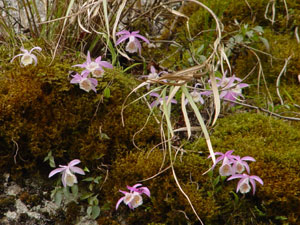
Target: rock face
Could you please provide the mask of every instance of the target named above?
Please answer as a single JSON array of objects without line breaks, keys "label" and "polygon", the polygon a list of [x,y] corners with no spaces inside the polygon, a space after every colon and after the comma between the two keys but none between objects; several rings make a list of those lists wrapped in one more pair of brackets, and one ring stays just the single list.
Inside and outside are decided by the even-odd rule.
[{"label": "rock face", "polygon": [[[7,10],[1,10],[0,12],[4,19],[5,18],[6,18],[6,22],[11,25],[10,22],[13,21],[14,28],[17,33],[23,33],[23,31],[29,28],[28,18],[27,17],[25,7],[22,7],[22,1],[12,0],[4,0],[0,2],[0,7],[3,8],[5,2],[5,4],[6,8],[10,10],[6,11]],[[33,20],[36,22],[41,22],[46,20],[46,7],[45,2],[47,1],[35,1],[38,12],[38,16],[37,17],[37,13],[31,12],[33,16],[30,16],[31,20]],[[39,17],[41,21],[37,21]],[[53,1],[51,0],[50,5]],[[33,4],[32,7],[34,7]],[[18,21],[18,23],[15,22]]]}]

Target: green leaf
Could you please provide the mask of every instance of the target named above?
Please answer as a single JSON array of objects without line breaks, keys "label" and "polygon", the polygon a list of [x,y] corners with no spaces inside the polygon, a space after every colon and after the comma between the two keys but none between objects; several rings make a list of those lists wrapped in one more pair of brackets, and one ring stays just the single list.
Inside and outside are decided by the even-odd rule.
[{"label": "green leaf", "polygon": [[90,216],[91,216],[92,210],[93,210],[92,207],[93,206],[89,206],[87,209],[87,215]]},{"label": "green leaf", "polygon": [[129,70],[136,66],[143,64],[141,63],[135,63],[131,65],[123,70],[124,73]]},{"label": "green leaf", "polygon": [[71,187],[72,193],[75,197],[77,197],[78,193],[78,185],[74,185]]},{"label": "green leaf", "polygon": [[259,33],[264,33],[264,31],[262,27],[261,26],[257,26],[252,29],[253,30]]},{"label": "green leaf", "polygon": [[106,139],[106,140],[110,139],[108,135],[104,133],[101,133],[100,135],[100,139]]},{"label": "green leaf", "polygon": [[259,38],[265,46],[268,52],[270,49],[269,43],[267,39],[262,37],[259,37]]},{"label": "green leaf", "polygon": [[59,206],[61,204],[62,200],[62,191],[60,190],[56,192],[54,198],[55,196],[54,201],[55,199],[55,204]]},{"label": "green leaf", "polygon": [[95,220],[100,214],[100,207],[98,206],[92,206],[91,218]]},{"label": "green leaf", "polygon": [[80,197],[80,200],[84,200],[89,198],[94,195],[93,194],[93,193],[88,192],[84,194]]},{"label": "green leaf", "polygon": [[213,185],[216,186],[220,181],[220,176],[217,176],[213,181]]},{"label": "green leaf", "polygon": [[81,181],[85,181],[90,182],[94,180],[94,178],[93,177],[89,177],[84,179]]},{"label": "green leaf", "polygon": [[56,166],[54,159],[54,157],[51,157],[49,162],[50,166],[50,167],[55,168]]},{"label": "green leaf", "polygon": [[103,92],[103,96],[106,98],[109,98],[111,96],[110,93],[110,89],[107,87],[106,87]]}]

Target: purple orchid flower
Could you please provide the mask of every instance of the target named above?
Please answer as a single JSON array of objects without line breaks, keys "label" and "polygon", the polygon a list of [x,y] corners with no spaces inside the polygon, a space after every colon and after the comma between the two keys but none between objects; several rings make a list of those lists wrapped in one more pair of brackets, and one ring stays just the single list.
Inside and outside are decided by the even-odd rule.
[{"label": "purple orchid flower", "polygon": [[43,50],[39,47],[35,47],[33,48],[29,51],[25,49],[22,46],[20,50],[24,53],[22,53],[17,55],[12,58],[11,62],[13,62],[15,58],[20,57],[21,57],[20,65],[22,66],[22,64],[25,66],[32,64],[34,62],[36,66],[37,64],[37,58],[33,53],[32,55],[32,51],[36,50],[40,51]]},{"label": "purple orchid flower", "polygon": [[162,71],[158,73],[157,72],[155,68],[153,67],[155,66],[151,66],[150,71],[152,72],[147,75],[143,75],[139,77],[143,78],[147,78],[147,82],[146,80],[147,84],[148,82],[147,87],[148,91],[150,88],[150,84],[153,84],[154,82],[150,80],[155,80],[159,78],[160,75],[164,73],[168,73],[166,71]]},{"label": "purple orchid flower", "polygon": [[118,190],[125,195],[119,199],[116,205],[116,210],[117,210],[121,202],[123,202],[127,205],[128,205],[130,209],[134,209],[143,204],[143,200],[141,196],[143,194],[148,195],[146,196],[150,197],[150,192],[148,188],[146,187],[139,187],[143,184],[136,184],[133,186],[127,186],[127,189],[131,191],[129,192]]},{"label": "purple orchid flower", "polygon": [[[196,103],[199,102],[202,104],[204,104],[204,100],[202,96],[203,95],[207,95],[207,92],[206,91],[202,92],[197,90],[197,87],[201,85],[200,83],[196,83],[194,87],[194,89],[191,93],[190,91],[190,96],[191,94],[192,98]],[[189,103],[188,102],[188,99],[185,99],[185,104]]]},{"label": "purple orchid flower", "polygon": [[[221,176],[226,176],[233,175],[234,173],[234,171],[231,165],[232,164],[234,163],[234,159],[235,159],[233,155],[231,154],[235,151],[233,150],[229,150],[231,151],[227,151],[225,154],[220,152],[216,152],[213,154],[218,155],[220,155],[221,156],[217,158],[215,163],[211,168],[210,170],[215,169],[213,168],[217,165],[216,164],[223,160],[222,165],[219,169],[219,172]],[[211,156],[207,157],[210,158]]]},{"label": "purple orchid flower", "polygon": [[75,173],[82,174],[80,175],[85,175],[84,171],[81,168],[74,166],[80,163],[80,160],[76,159],[74,159],[66,165],[59,165],[60,168],[57,168],[51,171],[48,177],[50,177],[49,178],[58,173],[62,173],[62,182],[64,186],[64,187],[69,186],[73,186],[75,182],[76,184],[77,182],[77,177],[73,174]]},{"label": "purple orchid flower", "polygon": [[139,51],[140,55],[141,53],[141,44],[138,38],[144,41],[149,44],[150,44],[149,40],[143,36],[139,34],[138,35],[139,31],[135,31],[132,32],[125,30],[119,32],[115,35],[123,35],[117,40],[116,45],[118,45],[128,39],[130,40],[126,46],[126,51],[130,53],[133,53]]},{"label": "purple orchid flower", "polygon": [[236,173],[242,174],[246,167],[246,171],[249,173],[250,173],[250,169],[248,163],[245,161],[253,161],[254,163],[255,159],[253,157],[247,156],[241,158],[240,156],[233,156],[234,160],[233,165],[233,171],[234,175]]},{"label": "purple orchid flower", "polygon": [[73,79],[69,82],[73,84],[74,84],[78,83],[80,88],[81,89],[87,91],[85,92],[90,92],[88,91],[93,90],[96,94],[96,87],[98,83],[98,81],[94,78],[88,78],[88,76],[89,72],[85,72],[83,71],[80,76],[78,73],[74,75],[72,75]]},{"label": "purple orchid flower", "polygon": [[92,61],[90,56],[90,52],[88,50],[87,54],[87,58],[85,62],[82,64],[77,64],[72,66],[75,67],[79,67],[84,68],[86,69],[82,72],[84,73],[86,72],[90,73],[91,72],[94,77],[102,77],[104,73],[103,67],[111,69],[114,67],[111,64],[106,61],[101,61],[101,56],[98,57],[94,60],[96,61]]},{"label": "purple orchid flower", "polygon": [[[150,93],[150,96],[157,97],[157,99],[150,104],[151,108],[153,108],[159,105],[162,105],[164,100],[164,99],[159,97],[161,96],[157,93],[155,92]],[[176,104],[177,104],[177,102],[174,98],[173,100],[172,98],[171,103]],[[166,102],[168,100],[168,96],[166,96],[165,98]]]},{"label": "purple orchid flower", "polygon": [[[234,75],[231,77],[226,78],[226,72],[221,79],[219,78],[215,78],[220,81],[217,83],[217,87],[219,87],[221,88],[220,99],[230,100],[233,101],[238,100],[238,96],[239,97],[245,98],[244,97],[242,94],[242,88],[248,87],[249,85],[245,83],[240,83],[242,80]],[[234,82],[237,81],[237,83]]]},{"label": "purple orchid flower", "polygon": [[263,184],[263,182],[261,178],[257,176],[253,175],[251,176],[247,174],[235,174],[228,178],[227,180],[233,180],[231,179],[241,178],[239,182],[238,183],[237,187],[236,192],[240,191],[243,194],[248,193],[251,189],[251,187],[249,183],[250,182],[252,186],[253,190],[253,195],[255,194],[256,186],[256,185],[255,181],[259,182],[262,186]]}]

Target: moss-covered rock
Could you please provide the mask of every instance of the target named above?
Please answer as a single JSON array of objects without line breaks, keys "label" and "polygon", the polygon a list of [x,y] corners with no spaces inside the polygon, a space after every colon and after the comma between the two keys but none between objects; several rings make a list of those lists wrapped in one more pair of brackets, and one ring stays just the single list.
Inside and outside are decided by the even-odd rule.
[{"label": "moss-covered rock", "polygon": [[[87,93],[82,90],[76,85],[71,84],[68,75],[71,65],[76,64],[66,57],[62,56],[49,65],[48,57],[44,60],[41,59],[36,67],[30,66],[22,68],[15,62],[5,73],[1,74],[0,95],[1,102],[0,117],[1,168],[20,175],[25,168],[35,172],[41,165],[44,158],[50,150],[58,163],[63,164],[74,158],[80,158],[85,165],[89,165],[91,169],[101,162],[110,163],[119,154],[123,154],[134,147],[132,141],[133,135],[143,127],[149,112],[145,105],[137,103],[126,108],[124,112],[125,126],[121,124],[121,110],[123,102],[128,94],[137,84],[129,75],[124,74],[116,69],[107,71],[103,79],[99,79],[98,93],[91,92]],[[154,121],[150,120],[144,130],[135,137],[135,144],[143,148],[154,142],[159,140],[159,132]],[[103,96],[103,90],[107,87],[111,90],[109,98]],[[139,95],[135,94],[128,101],[132,100]]]},{"label": "moss-covered rock", "polygon": [[[254,196],[250,193],[243,195],[239,193],[235,194],[237,181],[226,181],[217,176],[217,167],[214,173],[203,174],[211,166],[211,162],[206,156],[188,152],[194,150],[207,152],[206,142],[202,139],[184,146],[188,153],[178,156],[174,166],[177,178],[182,188],[189,197],[201,219],[207,224],[281,224],[285,221],[295,225],[300,218],[299,210],[300,196],[299,158],[300,154],[300,133],[298,129],[290,124],[281,120],[259,114],[247,113],[242,113],[224,118],[219,120],[211,136],[215,151],[225,152],[234,148],[236,155],[254,157],[256,162],[250,162],[251,175],[257,175],[263,179],[264,185],[257,184],[257,189]],[[169,161],[167,156],[162,167],[164,153],[157,149],[150,152],[130,153],[125,157],[117,158],[112,167],[110,178],[104,186],[102,202],[111,202],[111,208],[114,208],[116,201],[123,195],[118,190],[126,190],[126,185],[133,185],[146,178],[151,178],[143,182],[143,186],[147,186],[151,191],[151,198],[144,196],[144,204],[133,211],[123,204],[114,212],[111,221],[117,222],[124,221],[131,224],[145,224],[149,221],[157,223],[176,224],[186,224],[189,220],[193,225],[197,220],[187,200],[177,186],[170,168],[161,173],[159,171],[169,166]]]}]

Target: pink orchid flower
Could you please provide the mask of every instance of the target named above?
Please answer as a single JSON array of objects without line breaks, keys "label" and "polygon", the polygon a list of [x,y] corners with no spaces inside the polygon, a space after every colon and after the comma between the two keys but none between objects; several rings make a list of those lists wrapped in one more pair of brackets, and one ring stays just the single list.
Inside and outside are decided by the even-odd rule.
[{"label": "pink orchid flower", "polygon": [[94,60],[96,61],[92,61],[90,56],[90,52],[88,51],[87,55],[87,59],[86,60],[83,64],[77,64],[72,66],[75,67],[79,67],[84,68],[86,69],[82,72],[84,73],[88,72],[89,73],[91,72],[94,77],[102,77],[104,73],[103,67],[111,69],[114,67],[111,64],[106,61],[101,61],[101,56],[98,57]]},{"label": "pink orchid flower", "polygon": [[242,174],[246,167],[247,174],[248,173],[250,173],[250,169],[248,163],[245,161],[251,161],[255,162],[255,159],[253,157],[247,156],[241,158],[240,156],[233,156],[234,160],[233,165],[233,171],[234,175],[236,173]]},{"label": "pink orchid flower", "polygon": [[25,49],[22,46],[20,50],[24,53],[22,53],[17,55],[12,58],[11,62],[13,62],[15,58],[20,57],[21,57],[21,62],[20,60],[21,67],[23,63],[24,67],[25,66],[32,64],[34,62],[36,66],[37,64],[37,58],[33,53],[32,55],[32,51],[36,50],[40,51],[43,50],[39,47],[35,47],[33,48],[29,51]]},{"label": "pink orchid flower", "polygon": [[166,71],[162,71],[158,73],[157,72],[154,66],[151,66],[150,71],[150,72],[152,72],[147,75],[143,75],[139,77],[143,78],[147,78],[147,81],[144,82],[147,82],[147,88],[149,91],[150,87],[150,84],[153,84],[154,82],[150,80],[154,80],[158,79],[161,74],[166,73],[167,73]]},{"label": "pink orchid flower", "polygon": [[98,83],[98,81],[94,78],[89,78],[88,76],[89,72],[85,72],[83,71],[80,76],[78,73],[74,75],[72,75],[73,79],[69,82],[73,84],[74,84],[78,83],[80,88],[81,89],[87,92],[90,92],[88,91],[93,90],[96,94],[96,87]]},{"label": "pink orchid flower", "polygon": [[[216,152],[213,154],[218,155],[220,155],[221,156],[217,158],[215,163],[211,168],[210,170],[215,169],[213,168],[217,165],[216,164],[223,160],[222,165],[219,169],[219,172],[221,176],[226,176],[233,175],[234,173],[233,169],[231,165],[232,164],[234,163],[234,156],[231,154],[235,151],[233,150],[229,150],[231,151],[227,151],[225,154],[220,152]],[[211,156],[207,157],[210,158]]]},{"label": "pink orchid flower", "polygon": [[[159,96],[161,95],[157,94],[159,93],[154,92],[150,93],[150,96],[157,97],[157,99],[150,104],[151,108],[153,108],[159,105],[161,105],[162,106],[164,99]],[[177,102],[174,98],[173,100],[172,98],[171,103],[176,104],[177,104]],[[168,96],[166,96],[165,99],[166,102],[168,100]]]},{"label": "pink orchid flower", "polygon": [[[200,102],[202,104],[204,104],[204,100],[202,96],[203,95],[207,95],[207,92],[206,91],[202,92],[198,90],[197,91],[197,87],[201,85],[200,83],[196,83],[194,87],[194,89],[191,93],[190,91],[190,94],[195,103]],[[188,99],[186,99],[185,102],[186,105],[188,103]]]},{"label": "pink orchid flower", "polygon": [[66,165],[59,165],[60,168],[57,168],[51,171],[49,175],[49,178],[58,173],[62,173],[62,182],[65,188],[67,186],[73,186],[76,182],[77,184],[77,177],[73,174],[77,173],[83,175],[85,175],[84,171],[81,168],[74,166],[80,163],[80,160],[76,159],[74,159]]},{"label": "pink orchid flower", "polygon": [[115,35],[120,36],[121,34],[121,37],[117,40],[116,45],[118,45],[123,42],[129,39],[129,41],[126,46],[126,51],[130,53],[133,53],[139,51],[140,55],[141,53],[141,44],[139,40],[137,39],[140,39],[144,41],[149,44],[150,44],[149,40],[143,36],[139,34],[138,35],[139,31],[135,31],[131,32],[126,30],[124,30],[119,32]]},{"label": "pink orchid flower", "polygon": [[143,201],[141,194],[144,194],[150,197],[150,192],[148,188],[146,187],[139,187],[143,184],[137,184],[132,187],[131,186],[127,186],[127,189],[131,191],[129,192],[118,190],[125,195],[119,199],[116,205],[116,210],[117,210],[121,202],[123,202],[131,209],[137,208],[138,206],[142,205]]},{"label": "pink orchid flower", "polygon": [[[242,94],[242,88],[248,87],[249,85],[245,83],[240,83],[242,80],[234,75],[231,77],[226,77],[226,72],[221,79],[219,78],[215,78],[220,81],[217,83],[217,87],[219,87],[221,88],[220,99],[231,100],[233,101],[238,100],[239,97],[245,98],[244,97]],[[234,82],[237,81],[237,83]]]},{"label": "pink orchid flower", "polygon": [[256,185],[255,181],[259,182],[262,186],[263,184],[263,182],[261,178],[257,176],[253,175],[251,176],[247,174],[235,174],[228,178],[227,180],[233,180],[231,179],[241,178],[239,182],[238,183],[237,187],[236,192],[240,191],[243,194],[248,193],[251,189],[251,187],[249,183],[250,182],[252,186],[253,190],[253,195],[255,194],[256,186]]}]

